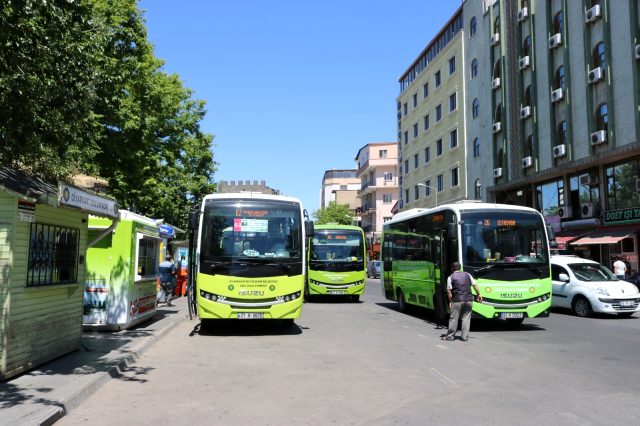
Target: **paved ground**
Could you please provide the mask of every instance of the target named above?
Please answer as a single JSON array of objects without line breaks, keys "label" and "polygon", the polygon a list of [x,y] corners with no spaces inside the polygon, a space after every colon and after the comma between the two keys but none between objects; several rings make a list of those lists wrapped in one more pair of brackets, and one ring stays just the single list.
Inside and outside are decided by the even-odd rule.
[{"label": "paved ground", "polygon": [[27,373],[0,384],[0,425],[43,425],[52,424],[83,401],[111,378],[121,375],[122,370],[132,364],[146,349],[187,317],[187,305],[185,297],[174,300],[174,306],[170,307],[160,305],[156,313],[150,320],[131,329],[119,332],[84,332],[81,350],[71,353],[39,367]]}]

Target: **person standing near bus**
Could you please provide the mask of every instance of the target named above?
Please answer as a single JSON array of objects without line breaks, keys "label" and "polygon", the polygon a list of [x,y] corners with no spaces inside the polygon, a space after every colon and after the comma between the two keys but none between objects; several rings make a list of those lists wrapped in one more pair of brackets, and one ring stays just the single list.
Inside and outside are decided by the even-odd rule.
[{"label": "person standing near bus", "polygon": [[459,262],[453,262],[452,267],[453,273],[447,278],[447,292],[449,303],[451,316],[450,317],[448,331],[446,335],[441,338],[444,340],[453,341],[457,330],[460,317],[462,318],[461,333],[461,339],[467,342],[470,326],[471,314],[473,303],[473,295],[470,288],[473,287],[477,295],[477,300],[482,303],[482,297],[480,294],[479,289],[475,280],[469,273],[461,271],[461,266]]},{"label": "person standing near bus", "polygon": [[176,296],[186,296],[186,284],[188,272],[188,264],[186,260],[184,255],[182,254],[181,259],[178,263],[177,271],[177,283]]},{"label": "person standing near bus", "polygon": [[621,280],[625,278],[627,269],[625,262],[620,259],[621,258],[617,258],[613,264],[614,274]]},{"label": "person standing near bus", "polygon": [[160,263],[159,267],[160,277],[160,285],[164,293],[164,299],[166,303],[166,306],[172,306],[173,295],[175,282],[176,268],[172,260],[172,255],[167,254],[164,261]]}]

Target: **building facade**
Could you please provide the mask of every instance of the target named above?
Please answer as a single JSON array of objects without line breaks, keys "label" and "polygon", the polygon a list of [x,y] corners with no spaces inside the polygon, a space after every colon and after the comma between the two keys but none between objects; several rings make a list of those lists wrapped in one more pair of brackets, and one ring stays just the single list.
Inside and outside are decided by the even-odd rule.
[{"label": "building facade", "polygon": [[248,180],[244,181],[238,180],[240,181],[220,181],[217,185],[217,193],[222,193],[254,192],[258,193],[275,195],[279,195],[280,191],[267,186],[265,180],[258,181],[256,180]]},{"label": "building facade", "polygon": [[348,205],[355,216],[360,207],[360,200],[357,196],[361,186],[356,169],[333,169],[325,171],[322,182],[321,197],[320,208],[325,208],[329,206],[329,203],[334,202],[341,205]]},{"label": "building facade", "polygon": [[397,100],[399,204],[399,211],[420,207],[433,207],[438,204],[464,199],[468,197],[466,164],[467,148],[465,133],[465,61],[462,30],[463,15],[461,7],[430,42],[400,78],[400,93]]},{"label": "building facade", "polygon": [[371,143],[360,148],[355,158],[357,165],[357,176],[360,181],[361,187],[359,194],[361,206],[360,214],[361,218],[361,226],[365,232],[369,245],[374,250],[371,254],[375,259],[379,251],[379,243],[383,223],[392,217],[391,209],[398,200],[398,178],[397,174],[398,160],[398,144],[391,142],[383,142],[381,143]]}]

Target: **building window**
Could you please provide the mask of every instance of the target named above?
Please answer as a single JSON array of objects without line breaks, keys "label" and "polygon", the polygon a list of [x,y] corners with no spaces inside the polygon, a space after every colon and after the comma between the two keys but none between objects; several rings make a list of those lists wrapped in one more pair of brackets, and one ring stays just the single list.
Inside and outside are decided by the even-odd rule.
[{"label": "building window", "polygon": [[450,132],[450,149],[456,148],[458,144],[457,131],[457,129],[455,129]]},{"label": "building window", "polygon": [[416,122],[413,126],[413,135],[414,139],[418,137],[418,125]]},{"label": "building window", "polygon": [[454,111],[457,107],[457,97],[456,93],[454,93],[450,95],[449,100],[449,110],[450,112]]},{"label": "building window", "polygon": [[387,222],[391,220],[393,218],[391,217],[386,216],[384,217],[383,218],[383,222]]},{"label": "building window", "polygon": [[479,100],[476,98],[475,98],[472,103],[472,118],[474,119],[478,117],[479,115]]},{"label": "building window", "polygon": [[437,105],[435,109],[436,117],[436,122],[440,121],[442,117],[442,108],[440,104],[438,105]]},{"label": "building window", "polygon": [[404,144],[407,145],[408,143],[408,131],[405,131],[404,134]]},{"label": "building window", "polygon": [[451,186],[454,187],[459,185],[459,169],[460,168],[456,167],[455,168],[451,170]]},{"label": "building window", "polygon": [[427,197],[431,195],[431,182],[430,180],[426,180],[425,183],[425,196]]},{"label": "building window", "polygon": [[405,191],[405,202],[408,204],[410,200],[409,197],[409,191],[407,188]]},{"label": "building window", "polygon": [[555,75],[555,88],[562,88],[564,92],[566,85],[565,70],[563,65],[562,65],[557,68]]},{"label": "building window", "polygon": [[522,56],[529,56],[531,51],[531,38],[530,36],[526,36],[523,42],[522,51]]},{"label": "building window", "polygon": [[475,184],[475,198],[476,200],[480,200],[481,198],[481,187],[482,185],[480,179],[476,179]]},{"label": "building window", "polygon": [[437,156],[441,156],[443,153],[443,148],[442,139],[438,139],[436,142],[436,154]]},{"label": "building window", "polygon": [[414,93],[412,97],[412,104],[413,108],[416,108],[417,106],[417,93]]},{"label": "building window", "polygon": [[524,105],[526,106],[530,106],[532,105],[531,100],[532,102],[531,95],[531,85],[529,85],[525,88],[524,97]]},{"label": "building window", "polygon": [[494,118],[494,123],[496,123],[501,122],[502,118],[502,104],[500,103],[498,103],[496,107]]},{"label": "building window", "polygon": [[407,174],[409,171],[408,160],[405,160],[404,163],[404,174]]},{"label": "building window", "polygon": [[471,77],[472,79],[478,76],[478,62],[476,58],[474,58],[471,63]]},{"label": "building window", "polygon": [[494,24],[493,29],[494,33],[499,33],[500,31],[500,17],[498,14],[494,20]]},{"label": "building window", "polygon": [[453,57],[449,59],[449,75],[451,75],[455,72],[456,68],[456,64],[455,57],[454,55]]},{"label": "building window", "polygon": [[379,150],[379,158],[387,158],[387,150]]},{"label": "building window", "polygon": [[597,130],[601,130],[608,131],[608,107],[606,103],[603,103],[598,106],[596,113],[596,126]]},{"label": "building window", "polygon": [[564,16],[563,11],[560,11],[554,16],[552,25],[553,29],[553,34],[563,33],[564,20]]},{"label": "building window", "polygon": [[392,203],[392,194],[390,193],[383,193],[383,202],[384,204],[388,204]]},{"label": "building window", "polygon": [[423,97],[426,98],[428,97],[429,93],[429,87],[428,83],[425,83],[423,86]]},{"label": "building window", "polygon": [[535,151],[534,140],[533,135],[528,135],[526,139],[525,148],[524,146],[525,156],[529,156],[534,157]]},{"label": "building window", "polygon": [[476,18],[475,16],[471,18],[469,25],[469,29],[470,37],[472,37],[476,34],[477,30],[477,23]]},{"label": "building window", "polygon": [[476,137],[474,140],[473,147],[473,156],[476,158],[480,156],[480,142],[479,138]]},{"label": "building window", "polygon": [[425,164],[430,162],[430,147],[425,147],[424,154],[425,160]]},{"label": "building window", "polygon": [[496,59],[495,63],[494,61],[493,74],[493,79],[495,79],[500,78],[501,74],[501,68],[500,59]]},{"label": "building window", "polygon": [[640,162],[636,159],[631,161],[606,168],[605,172],[607,181],[606,190],[607,204],[607,208],[611,210],[616,209],[637,208],[640,203],[640,194],[636,188],[637,183],[640,178]]},{"label": "building window", "polygon": [[437,191],[439,192],[443,191],[444,187],[444,182],[443,175],[441,174],[437,176]]},{"label": "building window", "polygon": [[593,69],[598,68],[598,67],[602,69],[603,73],[606,71],[606,58],[605,45],[602,41],[595,46],[593,53]]},{"label": "building window", "polygon": [[417,169],[419,166],[419,154],[415,153],[417,154],[414,154],[414,169]]},{"label": "building window", "polygon": [[429,114],[428,114],[424,116],[424,130],[427,131],[429,129],[430,125],[430,119]]},{"label": "building window", "polygon": [[558,144],[564,144],[568,143],[568,126],[566,121],[561,121],[557,126],[557,140]]},{"label": "building window", "polygon": [[391,172],[385,172],[384,175],[384,181],[387,182],[391,182],[393,179],[393,173]]},{"label": "building window", "polygon": [[403,105],[403,110],[405,117],[408,113],[408,106],[406,102]]},{"label": "building window", "polygon": [[414,199],[417,200],[419,199],[419,188],[421,188],[417,185],[415,185],[414,188]]},{"label": "building window", "polygon": [[441,84],[441,72],[439,71],[438,70],[435,74],[435,84],[436,88],[440,86]]},{"label": "building window", "polygon": [[79,243],[80,233],[78,229],[35,223],[31,223],[30,227],[28,263],[27,268],[26,287],[33,287],[72,283],[77,283]]}]

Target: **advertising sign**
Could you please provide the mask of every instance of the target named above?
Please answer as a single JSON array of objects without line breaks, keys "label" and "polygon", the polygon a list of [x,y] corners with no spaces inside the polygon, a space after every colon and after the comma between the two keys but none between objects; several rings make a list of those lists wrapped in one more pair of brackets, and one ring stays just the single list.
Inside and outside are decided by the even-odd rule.
[{"label": "advertising sign", "polygon": [[114,218],[118,218],[119,214],[118,204],[115,201],[97,196],[68,185],[63,184],[59,184],[59,202],[60,206],[69,206],[78,208],[95,214]]}]

